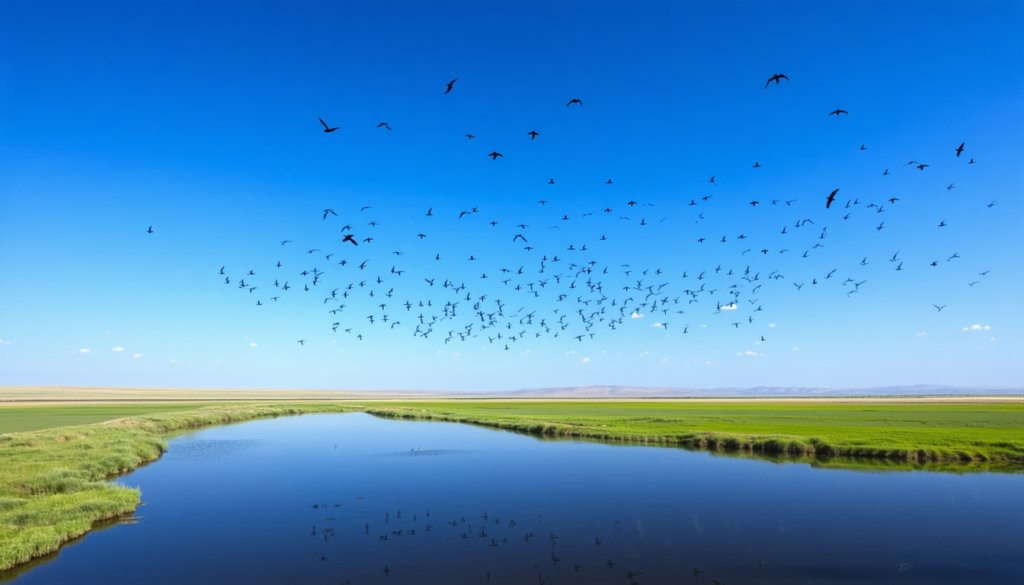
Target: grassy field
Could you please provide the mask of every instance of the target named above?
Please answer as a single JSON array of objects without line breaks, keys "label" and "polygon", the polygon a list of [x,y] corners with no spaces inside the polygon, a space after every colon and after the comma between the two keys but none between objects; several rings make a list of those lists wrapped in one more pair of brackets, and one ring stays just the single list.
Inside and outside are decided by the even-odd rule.
[{"label": "grassy field", "polygon": [[175,403],[173,404],[100,404],[68,405],[64,404],[21,406],[0,406],[0,434],[24,432],[66,426],[84,425],[132,416],[178,412],[196,409],[208,405],[200,403]]},{"label": "grassy field", "polygon": [[363,410],[381,416],[463,422],[537,434],[580,437],[614,441],[635,441],[717,449],[844,456],[880,457],[907,460],[1004,460],[1024,463],[1024,403],[943,405],[939,404],[846,403],[813,400],[800,402],[694,402],[684,401],[606,402],[599,401],[535,402],[476,401],[391,403],[361,406]]},{"label": "grassy field", "polygon": [[[534,434],[540,438],[573,438],[714,449],[736,457],[762,456],[809,462],[819,466],[873,470],[923,468],[951,471],[996,467],[1024,470],[1024,401],[942,403],[917,400],[695,401],[688,400],[614,401],[580,400],[567,401],[435,400],[429,401],[246,402],[202,406],[194,404],[127,404],[28,406],[0,406],[0,571],[57,549],[64,541],[87,532],[95,521],[132,512],[141,500],[139,491],[106,482],[111,475],[128,471],[159,457],[166,447],[164,437],[175,430],[282,415],[358,411],[384,417],[468,423]],[[67,421],[98,423],[66,426]]]}]

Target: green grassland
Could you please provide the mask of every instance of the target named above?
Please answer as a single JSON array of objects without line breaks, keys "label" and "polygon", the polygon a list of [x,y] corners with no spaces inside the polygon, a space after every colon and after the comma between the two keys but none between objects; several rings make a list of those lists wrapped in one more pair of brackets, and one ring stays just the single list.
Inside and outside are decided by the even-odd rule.
[{"label": "green grassland", "polygon": [[881,457],[908,460],[999,460],[1024,462],[1024,403],[978,404],[934,404],[844,403],[829,401],[783,402],[700,402],[683,400],[638,402],[573,401],[557,402],[456,401],[421,403],[391,403],[363,406],[362,410],[379,416],[464,422],[535,434],[678,445],[703,448],[837,456]]},{"label": "green grassland", "polygon": [[[88,531],[94,522],[133,512],[140,502],[140,490],[114,485],[106,480],[158,458],[166,448],[165,436],[179,430],[273,416],[356,411],[389,418],[459,422],[532,434],[543,439],[579,439],[712,449],[736,457],[758,456],[787,461],[804,461],[823,467],[870,470],[929,469],[957,472],[992,469],[1024,471],[1024,402],[958,404],[815,401],[790,402],[588,401],[441,400],[426,402],[347,401],[290,403],[281,402],[237,403],[202,406],[195,404],[151,404],[23,406],[0,406],[0,443],[0,571],[58,549],[61,544]],[[67,421],[96,423],[66,426]]]},{"label": "green grassland", "polygon": [[209,403],[176,403],[172,404],[101,404],[9,406],[0,406],[0,434],[30,431],[64,426],[85,425],[125,417],[186,411],[209,405]]}]

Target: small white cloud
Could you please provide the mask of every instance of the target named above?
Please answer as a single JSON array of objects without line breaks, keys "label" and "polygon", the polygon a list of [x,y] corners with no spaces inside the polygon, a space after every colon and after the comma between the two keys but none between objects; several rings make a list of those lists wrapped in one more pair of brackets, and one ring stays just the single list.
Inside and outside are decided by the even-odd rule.
[{"label": "small white cloud", "polygon": [[915,335],[920,336],[925,336],[926,334],[926,332],[920,332],[922,333],[918,333]]},{"label": "small white cloud", "polygon": [[590,358],[584,358],[583,357],[582,362],[589,362],[591,361]]},{"label": "small white cloud", "polygon": [[88,349],[81,349],[77,351],[80,353],[90,353],[92,352]]},{"label": "small white cloud", "polygon": [[773,327],[777,326],[773,323],[772,323],[767,326],[771,327]]},{"label": "small white cloud", "polygon": [[799,348],[797,347],[793,347],[792,350],[794,351],[798,351]]},{"label": "small white cloud", "polygon": [[171,359],[170,361],[173,363],[178,363],[178,360],[176,359]]},{"label": "small white cloud", "polygon": [[253,342],[251,344],[250,342],[250,347],[257,347],[258,345],[257,343]]},{"label": "small white cloud", "polygon": [[979,330],[990,330],[991,326],[982,326],[978,324],[975,324],[968,327],[965,327],[961,330],[965,331],[972,330],[976,331]]},{"label": "small white cloud", "polygon": [[133,359],[135,359],[143,357],[143,354],[139,353],[133,355]]},{"label": "small white cloud", "polygon": [[712,363],[710,361],[706,361],[706,364],[709,365]]},{"label": "small white cloud", "polygon": [[121,347],[119,346],[114,348],[110,351],[115,352],[121,352],[126,351]]},{"label": "small white cloud", "polygon": [[706,324],[703,324],[699,327],[704,328],[706,327]]},{"label": "small white cloud", "polygon": [[635,318],[634,319],[638,318],[642,318],[645,316],[642,314],[637,313],[639,312],[633,312],[635,313],[631,314],[631,318]]},{"label": "small white cloud", "polygon": [[655,323],[650,326],[652,327],[656,327],[660,328],[664,326],[660,323]]},{"label": "small white cloud", "polygon": [[10,343],[10,341],[0,340],[0,345],[9,345]]},{"label": "small white cloud", "polygon": [[669,361],[666,359],[668,358],[664,358],[660,361],[665,362]]},{"label": "small white cloud", "polygon": [[437,353],[440,354],[443,352],[441,350],[437,350]]},{"label": "small white cloud", "polygon": [[721,306],[721,310],[733,310],[737,309],[737,307],[734,303],[729,305]]}]

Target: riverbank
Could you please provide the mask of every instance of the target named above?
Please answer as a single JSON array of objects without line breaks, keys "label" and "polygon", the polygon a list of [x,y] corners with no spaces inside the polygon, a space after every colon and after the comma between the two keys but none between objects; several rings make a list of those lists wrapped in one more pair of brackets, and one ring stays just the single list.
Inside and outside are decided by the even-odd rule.
[{"label": "riverbank", "polygon": [[[57,550],[63,542],[87,532],[94,522],[132,512],[140,504],[141,492],[105,481],[160,457],[166,448],[165,434],[179,430],[276,416],[319,413],[364,412],[380,417],[455,422],[532,434],[542,438],[571,438],[721,450],[737,454],[798,455],[827,466],[821,456],[836,457],[835,463],[847,468],[858,460],[897,463],[943,463],[942,471],[953,471],[964,462],[1024,469],[1024,402],[942,404],[878,401],[662,401],[460,401],[397,402],[337,401],[326,403],[239,403],[204,406],[182,411],[160,411],[161,405],[108,405],[103,412],[88,411],[81,416],[105,417],[135,409],[135,415],[91,424],[0,434],[0,571]],[[34,409],[35,424],[49,424],[76,416],[74,410],[90,407],[61,404],[49,407],[7,406],[0,408],[0,423],[19,409],[54,408],[52,417]],[[158,408],[154,413],[138,414],[139,409]]]},{"label": "riverbank", "polygon": [[107,482],[112,476],[133,470],[143,463],[157,459],[168,447],[162,436],[177,430],[263,418],[273,416],[352,411],[345,404],[280,404],[276,405],[239,405],[204,407],[188,411],[124,418],[100,423],[0,435],[0,571],[55,551],[65,542],[88,531],[94,522],[133,512],[140,503],[141,491]]}]

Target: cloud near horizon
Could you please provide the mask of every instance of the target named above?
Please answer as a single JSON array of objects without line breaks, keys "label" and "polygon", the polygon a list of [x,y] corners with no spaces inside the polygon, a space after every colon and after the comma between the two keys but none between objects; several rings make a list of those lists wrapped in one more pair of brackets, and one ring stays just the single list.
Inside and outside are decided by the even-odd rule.
[{"label": "cloud near horizon", "polygon": [[121,352],[125,351],[123,347],[122,347],[119,346],[112,349],[111,352]]}]

